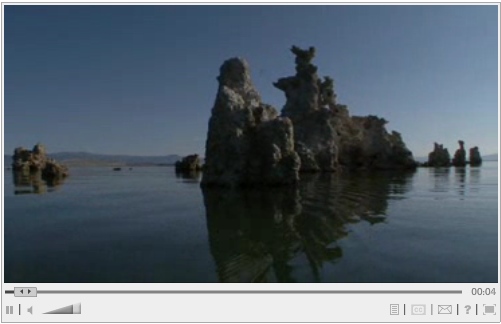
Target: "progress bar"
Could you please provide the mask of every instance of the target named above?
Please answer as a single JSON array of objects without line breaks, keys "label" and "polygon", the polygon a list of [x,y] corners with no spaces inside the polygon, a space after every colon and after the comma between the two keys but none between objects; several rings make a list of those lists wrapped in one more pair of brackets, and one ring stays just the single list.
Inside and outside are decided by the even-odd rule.
[{"label": "progress bar", "polygon": [[[462,294],[462,290],[38,290],[37,294]],[[15,290],[5,290],[5,294],[13,294]]]}]

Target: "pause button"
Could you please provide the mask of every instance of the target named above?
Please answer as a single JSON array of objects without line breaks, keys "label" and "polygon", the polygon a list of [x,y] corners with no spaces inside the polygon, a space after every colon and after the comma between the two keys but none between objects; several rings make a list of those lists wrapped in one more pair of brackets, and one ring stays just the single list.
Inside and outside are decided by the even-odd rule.
[{"label": "pause button", "polygon": [[6,314],[13,314],[13,306],[6,306]]}]

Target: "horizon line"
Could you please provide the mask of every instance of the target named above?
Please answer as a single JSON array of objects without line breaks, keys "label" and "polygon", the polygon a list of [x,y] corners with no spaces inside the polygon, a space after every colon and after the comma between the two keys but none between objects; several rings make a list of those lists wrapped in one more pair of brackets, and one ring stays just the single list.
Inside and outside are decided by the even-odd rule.
[{"label": "horizon line", "polygon": [[[144,154],[146,155],[138,154],[113,153],[100,153],[84,151],[57,151],[59,152],[47,153],[47,155],[56,154],[90,154],[95,155],[118,156],[141,157],[161,157],[170,156],[174,155],[184,157],[185,155],[177,153],[159,154]],[[499,155],[499,152],[492,153],[484,154],[481,156],[486,156]],[[427,158],[427,155],[418,155],[413,157],[414,159],[421,158]],[[203,157],[203,155],[198,153],[190,153],[186,155],[195,154]],[[13,154],[4,153],[4,156],[12,156]]]}]

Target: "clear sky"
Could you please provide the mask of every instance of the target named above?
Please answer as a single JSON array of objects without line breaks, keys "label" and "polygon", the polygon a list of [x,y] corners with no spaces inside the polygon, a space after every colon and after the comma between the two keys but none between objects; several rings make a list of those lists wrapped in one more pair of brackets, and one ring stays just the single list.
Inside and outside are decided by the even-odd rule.
[{"label": "clear sky", "polygon": [[453,154],[459,139],[465,140],[467,148],[478,145],[482,154],[498,153],[498,8],[494,6],[156,6],[8,6],[4,6],[4,143],[5,153],[10,154],[16,146],[30,147],[39,141],[45,144],[50,152],[71,151],[118,154],[153,155],[204,153],[208,122],[216,94],[218,69],[224,60],[235,56],[244,57],[250,63],[253,80],[264,101],[280,110],[285,102],[284,94],[271,84],[279,78],[294,74],[294,56],[288,51],[292,45],[317,47],[316,63],[322,76],[328,75],[334,78],[339,103],[347,104],[352,115],[378,115],[390,121],[386,128],[401,132],[404,140],[415,156],[424,156],[432,149],[434,141],[445,144]]}]

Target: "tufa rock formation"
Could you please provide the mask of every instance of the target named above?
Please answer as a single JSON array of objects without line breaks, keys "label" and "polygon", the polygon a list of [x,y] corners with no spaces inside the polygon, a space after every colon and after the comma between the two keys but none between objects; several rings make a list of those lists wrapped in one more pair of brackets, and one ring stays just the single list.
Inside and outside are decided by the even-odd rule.
[{"label": "tufa rock formation", "polygon": [[311,62],[315,55],[315,49],[311,46],[307,51],[294,46],[290,49],[296,57],[296,75],[280,79],[273,85],[285,93],[286,101],[280,118],[274,108],[261,102],[261,98],[252,84],[247,64],[244,60],[236,58],[226,61],[220,69],[218,92],[209,123],[209,128],[206,146],[206,168],[201,185],[219,185],[236,186],[260,184],[291,184],[298,180],[298,170],[302,172],[334,172],[342,168],[389,169],[414,169],[417,165],[410,152],[406,147],[399,132],[388,133],[385,128],[386,120],[375,116],[361,117],[350,117],[347,107],[336,103],[333,79],[326,77],[321,80],[317,74],[317,68]]},{"label": "tufa rock formation", "polygon": [[450,155],[446,147],[445,149],[441,143],[440,145],[434,142],[434,149],[433,151],[429,153],[427,166],[434,167],[445,167],[450,166]]},{"label": "tufa rock formation", "polygon": [[277,111],[269,105],[263,104],[259,95],[252,83],[247,62],[239,58],[233,58],[224,62],[220,69],[219,82],[219,87],[209,124],[208,137],[206,143],[205,166],[201,186],[214,186],[241,187],[259,185],[276,185],[293,184],[299,180],[298,172],[300,163],[298,155],[294,150],[294,143],[292,125],[291,121],[287,118],[278,117]]},{"label": "tufa rock formation", "polygon": [[477,145],[469,150],[469,156],[470,166],[480,166],[482,163],[482,159]]},{"label": "tufa rock formation", "polygon": [[282,111],[282,115],[291,119],[294,129],[295,148],[301,159],[301,171],[323,171],[330,172],[338,170],[340,166],[347,168],[388,169],[405,169],[417,167],[410,151],[406,147],[399,133],[395,132],[389,134],[385,128],[386,120],[374,116],[360,117],[356,116],[350,117],[347,107],[337,103],[333,79],[325,77],[322,81],[317,74],[317,67],[311,63],[315,55],[315,49],[311,46],[307,51],[294,46],[290,49],[296,57],[296,75],[280,79],[273,85],[286,93],[286,103]]},{"label": "tufa rock formation", "polygon": [[14,152],[12,167],[14,172],[27,173],[35,173],[40,172],[43,180],[49,181],[53,181],[64,178],[69,175],[67,167],[58,163],[53,159],[47,158],[46,151],[43,145],[39,143],[40,144],[35,145],[32,151],[21,147],[16,148]]},{"label": "tufa rock formation", "polygon": [[307,50],[302,50],[294,45],[291,50],[296,56],[296,75],[280,79],[273,85],[286,93],[286,103],[282,111],[282,116],[288,117],[293,122],[295,146],[301,160],[301,172],[334,171],[338,168],[338,135],[331,119],[332,114],[329,109],[335,109],[335,100],[336,96],[333,89],[333,80],[327,77],[323,82],[317,75],[317,67],[310,63],[315,54],[315,50],[312,46]]},{"label": "tufa rock formation", "polygon": [[202,164],[200,159],[198,155],[196,154],[192,154],[194,155],[189,155],[185,157],[180,161],[175,162],[175,171],[178,173],[182,173],[197,172],[202,170]]},{"label": "tufa rock formation", "polygon": [[452,161],[452,165],[457,166],[466,166],[466,151],[464,148],[464,141],[460,140],[458,142],[460,146],[460,147],[455,153],[454,157]]}]

